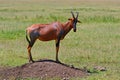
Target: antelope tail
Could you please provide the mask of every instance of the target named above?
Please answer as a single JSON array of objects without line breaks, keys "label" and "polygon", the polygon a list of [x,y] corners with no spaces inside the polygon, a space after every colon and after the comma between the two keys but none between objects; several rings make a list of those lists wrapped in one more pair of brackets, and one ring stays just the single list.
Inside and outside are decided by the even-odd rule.
[{"label": "antelope tail", "polygon": [[28,37],[27,30],[26,33],[26,39],[29,44],[30,44],[30,41]]}]

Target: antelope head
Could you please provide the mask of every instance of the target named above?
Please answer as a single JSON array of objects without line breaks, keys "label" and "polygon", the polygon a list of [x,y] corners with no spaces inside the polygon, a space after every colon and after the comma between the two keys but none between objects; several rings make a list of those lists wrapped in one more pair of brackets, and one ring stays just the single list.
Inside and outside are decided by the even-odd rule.
[{"label": "antelope head", "polygon": [[69,18],[68,21],[69,19],[72,23],[72,27],[74,32],[76,32],[76,26],[77,22],[80,23],[82,22],[78,20],[78,16],[79,14],[80,13],[76,12],[77,14],[76,18],[74,14],[71,10],[72,17],[74,18]]}]

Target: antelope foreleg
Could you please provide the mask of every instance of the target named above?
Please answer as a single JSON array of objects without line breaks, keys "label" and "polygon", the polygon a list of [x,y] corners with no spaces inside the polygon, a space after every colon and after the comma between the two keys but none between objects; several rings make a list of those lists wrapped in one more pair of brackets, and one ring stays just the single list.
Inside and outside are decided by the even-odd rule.
[{"label": "antelope foreleg", "polygon": [[60,62],[58,58],[58,54],[59,48],[60,40],[56,40],[56,61],[59,62]]}]

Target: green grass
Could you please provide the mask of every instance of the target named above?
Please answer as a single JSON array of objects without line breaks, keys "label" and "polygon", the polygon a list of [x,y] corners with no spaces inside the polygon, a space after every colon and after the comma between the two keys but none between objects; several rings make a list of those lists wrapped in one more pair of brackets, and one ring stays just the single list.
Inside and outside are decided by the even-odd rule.
[{"label": "green grass", "polygon": [[[120,24],[120,1],[116,0],[97,0],[99,1],[94,0],[90,1],[86,0],[70,0],[72,1],[66,0],[67,1],[62,0],[58,1],[54,0],[47,1],[43,0],[35,0],[27,1],[29,0],[24,1],[6,0],[0,0],[0,66],[4,67],[4,66],[8,67],[19,66],[23,64],[28,62],[27,48],[27,44],[28,44],[25,38],[25,29],[29,26],[36,23],[50,23],[55,21],[66,22],[69,17],[70,19],[71,15],[71,10],[75,12],[79,12],[79,19],[80,19],[82,23],[77,25],[77,32],[75,33],[72,31],[66,36],[64,40],[61,41],[61,44],[59,53],[59,57],[61,61],[67,64],[72,64],[77,67],[81,68],[86,67],[91,70],[92,70],[94,66],[98,65],[99,66],[103,66],[107,68],[107,72],[101,72],[95,73],[85,78],[79,79],[81,78],[77,78],[75,79],[86,80],[119,80],[120,78]],[[37,41],[32,49],[32,54],[34,59],[36,60],[40,59],[47,58],[55,60],[55,41],[46,42],[38,41]]]}]

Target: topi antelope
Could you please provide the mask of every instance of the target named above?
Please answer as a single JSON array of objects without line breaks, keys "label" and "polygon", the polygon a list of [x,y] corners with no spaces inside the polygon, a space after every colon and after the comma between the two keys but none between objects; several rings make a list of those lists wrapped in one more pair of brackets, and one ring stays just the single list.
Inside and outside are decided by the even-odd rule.
[{"label": "topi antelope", "polygon": [[79,14],[77,11],[77,16],[75,17],[73,13],[74,12],[71,12],[72,16],[72,18],[69,18],[67,22],[66,23],[54,22],[50,24],[34,24],[31,26],[27,28],[26,33],[26,38],[29,44],[27,49],[28,49],[29,62],[34,62],[34,60],[32,58],[31,52],[31,48],[32,48],[36,40],[38,39],[42,41],[46,41],[55,40],[56,46],[56,62],[60,62],[58,58],[58,55],[60,40],[63,40],[67,33],[73,28],[73,31],[76,32],[76,26],[77,22],[81,23],[78,19],[78,14]]}]

